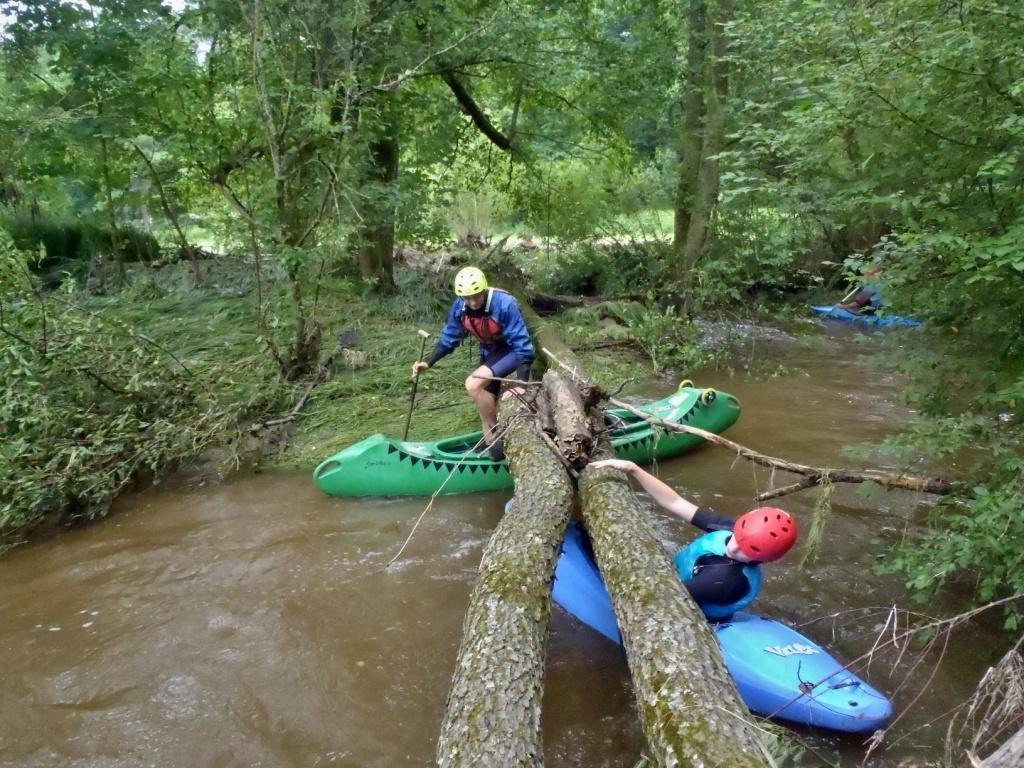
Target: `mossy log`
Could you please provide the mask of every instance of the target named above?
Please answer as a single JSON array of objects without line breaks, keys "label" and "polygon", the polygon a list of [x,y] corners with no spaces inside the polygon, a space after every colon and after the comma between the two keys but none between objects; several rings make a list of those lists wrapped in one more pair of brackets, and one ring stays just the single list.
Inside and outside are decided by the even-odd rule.
[{"label": "mossy log", "polygon": [[554,569],[573,499],[573,487],[563,467],[540,436],[523,406],[510,406],[506,400],[500,425],[507,428],[505,449],[516,484],[512,505],[499,523],[483,554],[478,581],[472,593],[464,624],[464,633],[438,744],[437,757],[439,766],[542,766],[540,721],[546,638],[550,617],[550,595]]},{"label": "mossy log", "polygon": [[[587,418],[576,411],[593,393],[578,397],[564,395],[565,377],[557,376],[546,382],[538,405],[551,410],[550,418],[529,417],[524,406],[503,407],[501,426],[506,427],[505,448],[516,484],[513,502],[485,550],[465,620],[464,634],[437,748],[439,766],[542,766],[540,720],[546,635],[550,618],[550,587],[573,496],[573,488],[562,462],[572,465],[571,457],[556,458],[551,449],[556,443],[542,436],[536,424],[556,425],[556,440],[565,445],[579,445],[579,424]],[[643,725],[655,763],[662,766],[763,766],[759,740],[726,669],[712,631],[674,574],[643,513],[625,483],[609,472],[584,471],[583,502],[591,511],[584,518],[595,537],[595,549],[622,628]],[[580,380],[585,374],[564,343],[525,305],[524,311],[539,348],[554,349]]]},{"label": "mossy log", "polygon": [[583,519],[592,539],[595,556],[612,599],[628,658],[639,713],[654,763],[659,766],[720,766],[732,768],[767,765],[757,731],[726,667],[714,634],[703,614],[682,585],[645,514],[619,470],[585,468],[579,478]]}]

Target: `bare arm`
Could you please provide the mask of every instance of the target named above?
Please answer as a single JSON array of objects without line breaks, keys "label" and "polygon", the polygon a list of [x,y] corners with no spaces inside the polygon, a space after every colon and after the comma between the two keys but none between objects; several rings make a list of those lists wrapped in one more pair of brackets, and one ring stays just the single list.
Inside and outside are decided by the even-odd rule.
[{"label": "bare arm", "polygon": [[618,469],[637,480],[640,485],[654,500],[661,507],[674,514],[687,523],[691,523],[698,507],[681,496],[669,486],[631,461],[614,459],[591,462],[589,466],[597,468],[604,467]]}]

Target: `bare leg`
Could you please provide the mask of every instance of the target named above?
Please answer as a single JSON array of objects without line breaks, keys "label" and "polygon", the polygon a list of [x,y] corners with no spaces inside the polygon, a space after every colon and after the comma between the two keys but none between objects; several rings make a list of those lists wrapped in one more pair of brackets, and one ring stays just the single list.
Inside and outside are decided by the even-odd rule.
[{"label": "bare leg", "polygon": [[480,415],[485,441],[488,445],[492,440],[491,430],[497,425],[497,398],[490,392],[485,388],[490,382],[485,379],[474,377],[483,376],[492,377],[493,373],[488,366],[480,366],[466,379],[465,384],[467,392],[476,404]]}]

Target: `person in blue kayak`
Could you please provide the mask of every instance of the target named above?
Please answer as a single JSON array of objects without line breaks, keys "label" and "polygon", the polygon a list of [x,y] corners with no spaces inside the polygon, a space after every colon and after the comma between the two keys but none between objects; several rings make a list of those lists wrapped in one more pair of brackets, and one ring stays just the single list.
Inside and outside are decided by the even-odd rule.
[{"label": "person in blue kayak", "polygon": [[865,271],[862,287],[853,294],[842,301],[837,305],[839,308],[854,312],[871,313],[882,307],[883,301],[877,280],[882,271],[880,267],[874,267]]},{"label": "person in blue kayak", "polygon": [[520,381],[528,380],[535,353],[522,313],[514,297],[505,291],[489,286],[485,274],[478,267],[465,267],[457,273],[454,280],[455,300],[449,312],[436,347],[428,359],[415,362],[412,367],[413,375],[417,375],[453,352],[469,334],[480,342],[480,364],[464,382],[467,392],[477,405],[488,450],[491,456],[497,460],[504,458],[501,442],[494,439],[501,382],[480,377],[514,378]]},{"label": "person in blue kayak", "polygon": [[779,559],[790,550],[797,540],[798,528],[794,519],[784,511],[769,507],[758,508],[735,519],[724,517],[690,502],[660,480],[628,460],[611,459],[591,462],[590,467],[608,467],[618,469],[635,479],[658,505],[705,532],[676,555],[674,562],[683,584],[708,618],[721,621],[752,603],[759,593],[761,585],[761,564]]}]

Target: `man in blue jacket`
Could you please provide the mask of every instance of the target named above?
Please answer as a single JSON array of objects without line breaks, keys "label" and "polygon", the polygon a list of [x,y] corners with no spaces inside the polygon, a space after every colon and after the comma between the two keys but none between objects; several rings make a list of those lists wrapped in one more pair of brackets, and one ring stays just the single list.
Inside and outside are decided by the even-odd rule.
[{"label": "man in blue jacket", "polygon": [[414,376],[432,366],[455,350],[468,333],[480,342],[480,364],[465,381],[466,390],[476,404],[480,415],[485,441],[493,458],[500,459],[504,457],[500,441],[494,440],[494,428],[497,422],[497,402],[502,382],[479,377],[515,378],[521,381],[527,381],[535,353],[522,313],[514,297],[500,289],[489,287],[484,273],[476,267],[466,267],[457,273],[454,282],[456,298],[450,310],[436,347],[428,359],[415,362],[412,367]]}]

